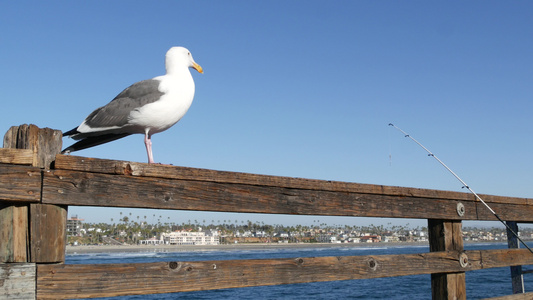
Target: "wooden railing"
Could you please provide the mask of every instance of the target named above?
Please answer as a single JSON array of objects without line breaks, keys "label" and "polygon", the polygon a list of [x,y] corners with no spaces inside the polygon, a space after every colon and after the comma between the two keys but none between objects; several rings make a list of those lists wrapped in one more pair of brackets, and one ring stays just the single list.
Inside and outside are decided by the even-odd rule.
[{"label": "wooden railing", "polygon": [[[281,177],[129,162],[60,155],[61,132],[28,124],[10,128],[4,139],[4,148],[0,150],[0,298],[15,299],[52,299],[83,298],[191,291],[243,287],[426,274],[431,274],[433,299],[465,299],[465,272],[480,269],[533,264],[533,254],[521,249],[463,251],[462,220],[495,220],[494,216],[470,194],[457,192]],[[416,254],[329,257],[297,257],[289,259],[271,259],[80,265],[65,265],[66,223],[68,205],[167,209],[254,213],[427,219],[431,252]],[[533,199],[482,195],[483,199],[507,222],[533,222]],[[532,294],[521,294],[507,299],[521,299]]]}]

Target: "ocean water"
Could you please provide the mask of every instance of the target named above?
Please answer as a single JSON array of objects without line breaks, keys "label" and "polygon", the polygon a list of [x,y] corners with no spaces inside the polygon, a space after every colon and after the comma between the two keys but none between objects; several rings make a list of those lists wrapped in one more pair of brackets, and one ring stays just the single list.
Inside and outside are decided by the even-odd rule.
[{"label": "ocean water", "polygon": [[[431,299],[430,275],[416,275],[399,277],[372,279],[326,282],[298,284],[205,291],[103,298],[97,299],[118,299],[122,300],[145,299],[203,299],[207,300],[224,299],[303,299],[308,300],[317,299],[407,299],[411,300],[426,299]],[[221,250],[161,252],[138,252],[71,254],[67,255],[66,264],[125,263],[139,263],[169,261],[190,261],[244,259],[260,259],[306,257],[368,255],[403,254],[429,252],[429,248],[425,246],[388,246],[383,244],[371,247],[313,248],[284,248],[253,250]],[[512,293],[509,267],[466,272],[467,299],[478,299],[508,295]],[[465,244],[465,250],[484,249],[501,249],[506,248],[506,244],[501,243],[495,244]],[[527,293],[533,291],[533,274],[525,274],[524,280]]]}]

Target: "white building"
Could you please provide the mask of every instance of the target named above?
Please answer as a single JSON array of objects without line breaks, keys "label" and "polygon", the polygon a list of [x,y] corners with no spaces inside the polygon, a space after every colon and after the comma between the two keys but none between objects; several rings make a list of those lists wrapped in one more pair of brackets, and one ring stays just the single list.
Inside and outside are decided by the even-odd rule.
[{"label": "white building", "polygon": [[82,229],[82,223],[83,219],[80,219],[76,216],[70,217],[72,218],[67,219],[67,235],[74,236],[80,236]]},{"label": "white building", "polygon": [[157,239],[154,237],[146,240],[139,240],[139,242],[138,243],[142,245],[159,245],[164,243],[164,241],[160,239]]},{"label": "white building", "polygon": [[220,244],[218,232],[212,231],[207,234],[203,232],[175,231],[175,232],[166,233],[162,233],[161,238],[166,244],[175,245],[216,245]]}]

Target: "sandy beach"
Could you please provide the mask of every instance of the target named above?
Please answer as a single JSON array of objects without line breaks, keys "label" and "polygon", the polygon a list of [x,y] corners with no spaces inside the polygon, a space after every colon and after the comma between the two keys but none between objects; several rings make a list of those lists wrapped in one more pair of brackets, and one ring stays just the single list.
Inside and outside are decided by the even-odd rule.
[{"label": "sandy beach", "polygon": [[211,245],[129,245],[75,246],[66,246],[66,254],[100,253],[141,252],[170,252],[193,251],[205,251],[228,250],[257,250],[283,248],[331,248],[335,247],[339,248],[366,247],[378,247],[411,246],[427,246],[428,242],[403,242],[399,243],[345,243],[341,244],[323,243],[273,243],[274,244],[267,243]]}]

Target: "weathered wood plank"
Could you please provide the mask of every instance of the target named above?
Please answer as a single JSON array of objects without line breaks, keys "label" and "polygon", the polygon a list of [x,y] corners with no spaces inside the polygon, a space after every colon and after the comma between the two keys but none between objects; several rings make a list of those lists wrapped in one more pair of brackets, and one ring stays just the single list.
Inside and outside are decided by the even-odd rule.
[{"label": "weathered wood plank", "polygon": [[[55,168],[57,169],[107,174],[187,180],[265,186],[281,187],[295,189],[302,189],[337,192],[349,192],[365,194],[375,194],[404,197],[415,197],[467,201],[475,201],[475,197],[471,193],[403,187],[390,186],[334,181],[263,175],[246,173],[184,167],[111,160],[64,155],[56,155]],[[533,205],[533,198],[506,197],[480,194],[486,202],[503,203],[508,203],[520,205]]]},{"label": "weathered wood plank", "polygon": [[428,274],[432,269],[431,264],[434,263],[447,270],[457,270],[459,253],[454,252],[402,255],[330,257],[259,260],[237,260],[194,262],[167,262],[140,264],[80,265],[38,265],[38,299],[58,298],[97,297],[140,294],[164,293],[268,285],[272,285],[352,279],[385,277],[414,274]]},{"label": "weathered wood plank", "polygon": [[44,204],[30,204],[30,229],[31,237],[30,246],[31,262],[40,263],[57,263],[65,261],[66,231],[67,208],[63,206],[50,205]]},{"label": "weathered wood plank", "polygon": [[262,175],[246,173],[184,167],[141,163],[90,158],[67,155],[56,155],[55,169],[91,172],[94,173],[109,174],[184,180],[214,182],[289,188],[297,189],[320,190],[336,192],[349,192],[405,196],[414,196],[434,198],[441,198],[448,193],[452,195],[460,196],[462,200],[474,200],[474,197],[464,193],[420,189],[355,183],[276,176]]},{"label": "weathered wood plank", "polygon": [[[521,205],[498,203],[488,203],[493,210],[504,220],[508,221],[523,222],[533,222],[533,205]],[[475,208],[477,215],[475,219],[478,220],[490,220],[494,221],[498,219],[481,203],[477,201],[475,204],[476,208]]]},{"label": "weathered wood plank", "polygon": [[33,167],[16,165],[0,164],[0,202],[5,201],[37,202],[40,200],[41,192],[41,169]]},{"label": "weathered wood plank", "polygon": [[28,257],[27,253],[28,233],[28,207],[25,205],[7,205],[4,203],[0,202],[0,263],[5,262],[26,262]]},{"label": "weathered wood plank", "polygon": [[35,299],[36,293],[36,265],[28,263],[12,263],[8,264],[0,264],[0,299],[22,299],[26,300],[31,299]]},{"label": "weathered wood plank", "polygon": [[[533,264],[533,255],[522,248],[512,250],[479,250],[462,252],[456,251],[448,251],[417,254],[362,256],[324,257],[310,257],[278,259],[240,260],[185,262],[166,262],[135,264],[60,265],[38,265],[37,292],[38,299],[87,298],[142,294],[164,293],[270,285],[388,277],[409,275],[468,271],[491,267],[502,267],[510,263]],[[465,268],[461,266],[460,259],[468,258]],[[501,259],[486,264],[491,259]]]},{"label": "weathered wood plank", "polygon": [[[176,180],[148,177],[136,177],[61,170],[52,170],[44,174],[43,203],[88,206],[99,206],[190,210],[202,210],[234,212],[287,214],[363,216],[409,218],[459,218],[456,211],[457,201],[412,197],[403,197],[341,192],[337,192],[265,186],[196,181],[190,180]],[[464,203],[471,218],[475,218],[475,203]]]},{"label": "weathered wood plank", "polygon": [[523,293],[511,295],[503,296],[499,297],[487,298],[481,299],[484,300],[529,300],[533,299],[533,292],[528,292],[530,293]]},{"label": "weathered wood plank", "polygon": [[523,265],[529,265],[533,264],[530,260],[533,258],[533,254],[526,249],[503,249],[496,251],[482,251],[479,253],[482,257],[475,257],[474,259],[483,261],[484,268],[492,268],[512,266]]},{"label": "weathered wood plank", "polygon": [[[495,220],[489,212],[484,214],[484,208],[475,208],[479,203],[472,201],[463,201],[434,198],[412,197],[407,195],[399,196],[341,191],[328,189],[324,190],[267,185],[230,183],[221,182],[105,174],[65,170],[51,170],[44,173],[43,203],[69,205],[172,209],[259,213],[317,215],[359,216],[372,217],[454,219],[477,220]],[[512,220],[533,220],[533,206],[506,204],[511,209],[501,210],[500,217]],[[457,205],[460,201],[466,207],[463,218],[457,214]]]},{"label": "weathered wood plank", "polygon": [[0,163],[14,164],[31,165],[34,159],[34,151],[27,149],[16,149],[0,148]]}]

